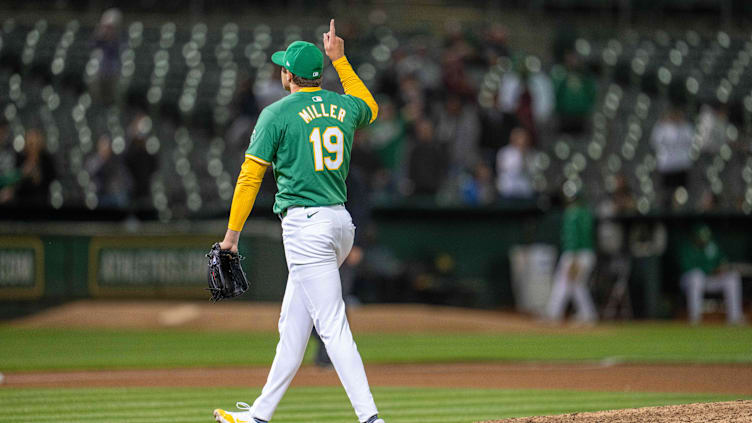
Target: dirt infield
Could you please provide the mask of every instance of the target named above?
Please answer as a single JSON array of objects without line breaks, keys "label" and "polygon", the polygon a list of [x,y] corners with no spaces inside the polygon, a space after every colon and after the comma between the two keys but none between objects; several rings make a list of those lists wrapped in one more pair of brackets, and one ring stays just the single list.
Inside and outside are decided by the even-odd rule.
[{"label": "dirt infield", "polygon": [[[98,328],[118,329],[122,328],[137,329],[171,328],[178,329],[235,330],[272,332],[276,331],[281,304],[232,301],[215,304],[203,302],[149,301],[100,301],[84,300],[66,304],[26,317],[14,320],[11,325],[22,327]],[[550,332],[563,330],[539,324],[527,317],[512,313],[409,304],[405,305],[372,305],[348,309],[348,317],[354,333],[417,333],[445,331],[455,332]]]},{"label": "dirt infield", "polygon": [[[474,364],[433,364],[367,365],[370,384],[377,386],[448,387],[511,389],[565,389],[599,391],[631,391],[705,393],[752,395],[752,368],[740,366],[702,365],[691,366],[583,364],[573,365],[551,364],[478,363]],[[36,387],[94,387],[157,386],[180,387],[220,386],[261,387],[266,379],[269,367],[244,367],[242,368],[125,370],[97,371],[24,372],[7,373],[2,388]],[[293,382],[293,386],[338,386],[340,382],[335,372],[310,366],[303,366]]]},{"label": "dirt infield", "polygon": [[481,423],[601,423],[605,422],[618,423],[705,423],[709,422],[738,423],[745,423],[752,422],[752,401],[735,401],[730,402],[692,404],[607,411],[588,413],[578,413],[555,416],[532,417],[508,419],[483,422]]}]

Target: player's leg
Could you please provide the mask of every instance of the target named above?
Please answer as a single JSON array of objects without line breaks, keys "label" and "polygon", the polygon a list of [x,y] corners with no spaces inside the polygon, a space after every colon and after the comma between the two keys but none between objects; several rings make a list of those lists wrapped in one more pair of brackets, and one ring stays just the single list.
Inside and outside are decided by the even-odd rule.
[{"label": "player's leg", "polygon": [[[334,351],[340,364],[339,376],[346,390],[360,421],[365,421],[378,413],[368,382],[362,360],[352,335],[347,318],[346,307],[342,293],[342,284],[340,272],[338,270],[336,283],[341,287],[336,299],[336,306],[327,320],[334,322],[326,331],[330,341],[327,345],[327,351]],[[344,206],[335,208],[339,226],[339,238],[336,244],[335,252],[337,256],[338,269],[343,264],[351,251],[354,240],[355,228],[348,210]],[[324,320],[326,316],[321,316],[320,321]]]},{"label": "player's leg", "polygon": [[[344,219],[344,224],[340,226],[340,230],[335,230],[336,239],[338,238],[334,244],[334,248],[337,264],[339,268],[341,290],[340,294],[344,299],[345,285],[342,273],[342,266],[352,248],[354,237],[354,232],[355,228],[349,215],[342,216],[341,210],[335,210],[336,214],[338,220]],[[317,329],[313,336],[319,344],[316,354],[315,362],[319,366],[332,366],[333,364],[327,352],[326,346]],[[345,314],[345,322],[346,320],[347,316]]]},{"label": "player's leg", "polygon": [[322,269],[312,270],[301,285],[313,316],[314,324],[320,336],[326,347],[327,352],[360,421],[365,421],[377,412],[367,379],[361,358],[351,332],[345,313],[345,306],[341,294],[339,275],[337,268],[326,271]]},{"label": "player's leg", "polygon": [[742,292],[741,277],[739,273],[735,271],[729,271],[721,274],[716,277],[722,285],[726,310],[726,319],[728,324],[738,324],[743,322],[742,301]]},{"label": "player's leg", "polygon": [[280,314],[279,327],[280,339],[277,346],[275,357],[265,384],[261,394],[254,403],[252,411],[254,417],[267,421],[271,419],[276,408],[289,386],[301,364],[312,328],[313,322],[308,313],[300,288],[289,278],[287,284]]},{"label": "player's leg", "polygon": [[578,320],[586,322],[594,322],[597,318],[597,313],[589,291],[588,283],[595,265],[596,258],[594,252],[590,251],[579,251],[576,256],[579,267],[579,271],[575,282],[572,287],[573,293],[573,300],[577,309]]},{"label": "player's leg", "polygon": [[702,316],[702,304],[705,288],[705,282],[706,276],[700,269],[695,269],[685,273],[681,279],[681,284],[685,291],[687,298],[687,304],[689,319],[690,323],[695,324],[700,323]]},{"label": "player's leg", "polygon": [[561,320],[565,311],[569,295],[570,289],[568,279],[568,273],[574,257],[572,252],[564,252],[561,256],[554,275],[554,279],[550,296],[547,308],[547,314],[548,318],[557,321]]},{"label": "player's leg", "polygon": [[350,251],[353,242],[354,230],[349,214],[343,207],[321,208],[320,216],[314,217],[321,219],[322,223],[303,230],[301,236],[305,239],[310,251],[322,251],[328,245],[329,254],[322,254],[318,263],[310,263],[297,266],[296,281],[304,294],[308,308],[318,332],[326,347],[327,352],[360,421],[366,421],[378,412],[371,393],[362,361],[353,338],[346,316],[338,267]]}]

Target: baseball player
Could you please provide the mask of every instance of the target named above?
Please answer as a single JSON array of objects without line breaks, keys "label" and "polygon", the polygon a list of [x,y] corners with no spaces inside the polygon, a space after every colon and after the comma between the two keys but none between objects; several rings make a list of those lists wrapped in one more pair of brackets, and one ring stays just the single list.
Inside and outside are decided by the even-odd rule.
[{"label": "baseball player", "polygon": [[594,323],[597,319],[597,313],[588,289],[587,285],[596,261],[594,250],[593,215],[583,201],[581,193],[577,193],[572,197],[568,199],[569,203],[564,212],[561,231],[562,253],[555,272],[553,284],[547,308],[548,318],[555,323],[563,319],[569,299],[573,299],[577,310],[577,319],[584,323]]},{"label": "baseball player", "polygon": [[680,282],[682,287],[686,294],[690,324],[699,324],[702,319],[702,304],[705,292],[716,293],[723,293],[727,311],[726,315],[728,324],[740,325],[744,323],[744,317],[742,303],[742,287],[740,274],[729,266],[727,258],[714,239],[711,229],[705,225],[698,225],[693,228],[689,240],[679,249],[679,262],[683,273]]},{"label": "baseball player", "polygon": [[361,358],[351,333],[342,296],[339,269],[352,247],[355,228],[344,204],[346,197],[345,181],[348,174],[354,131],[373,122],[377,118],[378,107],[372,95],[353,70],[344,54],[344,41],[336,35],[333,18],[328,32],[322,35],[325,50],[340,78],[345,94],[341,95],[320,88],[323,60],[322,52],[313,44],[301,41],[292,42],[287,49],[273,54],[272,61],[281,67],[281,83],[291,94],[263,109],[253,131],[237,183],[232,203],[228,227],[220,248],[237,251],[239,235],[252,207],[266,168],[271,164],[278,189],[273,210],[282,219],[283,241],[289,274],[279,320],[280,339],[269,375],[261,394],[251,406],[238,401],[239,413],[214,409],[215,421],[223,423],[263,423],[269,421],[302,362],[311,329],[315,327],[323,342],[360,422],[382,423],[371,393]]}]

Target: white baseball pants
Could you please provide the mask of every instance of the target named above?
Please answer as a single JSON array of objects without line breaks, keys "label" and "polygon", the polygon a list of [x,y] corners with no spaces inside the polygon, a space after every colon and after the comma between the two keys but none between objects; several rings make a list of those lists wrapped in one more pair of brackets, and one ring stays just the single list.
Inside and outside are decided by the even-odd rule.
[{"label": "white baseball pants", "polygon": [[[562,253],[554,275],[554,280],[549,300],[547,312],[549,318],[556,321],[562,320],[569,299],[573,299],[577,312],[577,319],[584,322],[592,322],[597,320],[597,313],[588,289],[588,282],[595,264],[595,253],[590,250],[580,250],[578,251],[569,251]],[[580,267],[574,280],[569,280],[569,268],[575,260]]]},{"label": "white baseball pants", "polygon": [[694,269],[685,273],[681,279],[681,284],[686,293],[688,309],[689,319],[691,323],[700,323],[702,316],[702,303],[705,292],[716,293],[723,292],[726,308],[726,316],[728,324],[738,324],[743,322],[742,305],[742,293],[741,278],[739,273],[734,271],[729,271],[711,276],[698,269]]},{"label": "white baseball pants", "polygon": [[298,207],[289,209],[282,221],[284,247],[289,274],[281,309],[279,324],[280,338],[273,363],[264,388],[252,407],[253,416],[267,421],[271,419],[276,408],[290,384],[301,364],[312,329],[315,326],[326,347],[327,352],[360,422],[365,421],[377,412],[360,355],[352,336],[345,312],[345,306],[342,296],[339,267],[344,262],[352,247],[355,229],[349,213],[343,205],[323,207]]}]

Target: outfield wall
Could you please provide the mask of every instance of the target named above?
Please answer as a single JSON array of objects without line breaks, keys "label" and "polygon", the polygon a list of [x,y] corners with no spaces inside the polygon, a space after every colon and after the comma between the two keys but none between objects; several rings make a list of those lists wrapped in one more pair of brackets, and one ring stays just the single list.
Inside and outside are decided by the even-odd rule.
[{"label": "outfield wall", "polygon": [[[212,222],[160,224],[156,223],[8,223],[1,226],[0,239],[0,300],[17,302],[60,301],[76,298],[207,298],[205,253],[224,231],[224,223]],[[388,252],[405,268],[442,256],[450,259],[453,269],[442,283],[451,285],[447,291],[461,293],[442,301],[454,305],[481,307],[511,306],[515,302],[511,285],[509,252],[514,246],[536,243],[558,246],[561,211],[542,212],[529,209],[434,209],[415,207],[375,209],[370,242]],[[670,316],[683,303],[678,288],[678,273],[674,253],[690,228],[700,217],[692,215],[626,217],[621,219],[630,232],[642,230],[644,237],[652,236],[651,228],[661,225],[665,228],[665,250],[654,248],[649,241],[635,242],[631,291],[636,315],[644,317]],[[286,275],[279,223],[274,217],[249,220],[239,247],[247,257],[243,264],[252,283],[251,292],[242,299],[260,301],[280,301],[283,293]],[[752,262],[752,218],[734,215],[702,216],[713,229],[720,245],[734,262]],[[399,297],[409,280],[397,280],[383,286],[368,287],[367,301],[404,301],[414,297]]]},{"label": "outfield wall", "polygon": [[[76,223],[50,224],[35,225],[36,231],[25,230],[26,223],[15,228],[20,234],[0,234],[0,300],[63,300],[75,298],[208,298],[206,291],[206,253],[222,232],[213,225],[182,226],[165,224],[161,225],[83,224]],[[260,301],[276,301],[282,297],[286,273],[278,226],[273,222],[255,222],[241,240],[240,250],[249,252],[243,264],[250,280],[265,283],[254,283],[248,298]]]}]

